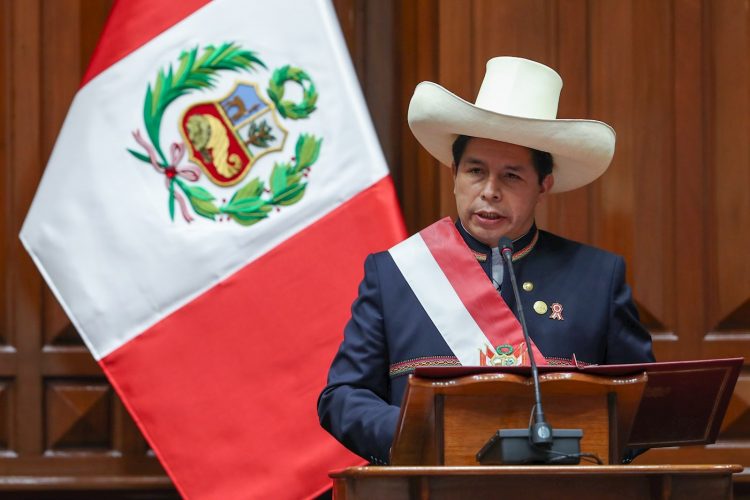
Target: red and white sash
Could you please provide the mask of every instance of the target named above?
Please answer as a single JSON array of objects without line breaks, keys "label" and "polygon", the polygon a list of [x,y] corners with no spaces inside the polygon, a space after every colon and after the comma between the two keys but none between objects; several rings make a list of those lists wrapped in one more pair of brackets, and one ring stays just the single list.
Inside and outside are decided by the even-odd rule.
[{"label": "red and white sash", "polygon": [[[488,278],[450,219],[444,218],[390,249],[389,252],[402,274],[433,323],[462,365],[466,366],[487,365],[529,365],[529,360],[521,325]],[[546,364],[545,358],[532,342],[531,349],[538,365]]]}]

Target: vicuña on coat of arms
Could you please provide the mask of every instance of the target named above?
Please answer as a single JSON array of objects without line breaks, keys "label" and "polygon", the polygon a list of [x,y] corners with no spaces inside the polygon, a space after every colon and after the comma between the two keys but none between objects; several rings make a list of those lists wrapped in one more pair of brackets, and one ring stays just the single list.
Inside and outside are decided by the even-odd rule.
[{"label": "vicu\u00f1a on coat of arms", "polygon": [[[154,84],[147,87],[143,112],[146,137],[137,129],[132,135],[144,152],[127,149],[135,158],[151,165],[156,172],[163,176],[168,194],[168,211],[173,221],[176,204],[186,222],[194,221],[193,214],[212,220],[233,220],[242,225],[249,226],[267,218],[271,212],[296,203],[304,197],[309,170],[318,158],[322,140],[304,132],[297,137],[294,156],[288,161],[274,163],[269,179],[247,178],[252,167],[262,156],[283,150],[288,134],[282,123],[282,119],[297,120],[307,118],[315,111],[318,95],[312,80],[302,69],[286,65],[275,70],[268,81],[265,96],[257,83],[237,80],[229,94],[216,99],[197,102],[185,109],[177,125],[182,141],[171,143],[168,158],[159,142],[162,119],[167,107],[180,97],[193,92],[215,88],[220,71],[255,71],[257,66],[268,69],[256,54],[228,41],[217,47],[210,45],[201,50],[197,47],[181,53],[176,71],[170,66],[159,71]],[[229,197],[219,199],[203,186],[196,184],[203,173],[214,185],[229,188],[238,186]],[[293,82],[302,87],[302,98],[298,103],[284,98],[286,82]]]}]

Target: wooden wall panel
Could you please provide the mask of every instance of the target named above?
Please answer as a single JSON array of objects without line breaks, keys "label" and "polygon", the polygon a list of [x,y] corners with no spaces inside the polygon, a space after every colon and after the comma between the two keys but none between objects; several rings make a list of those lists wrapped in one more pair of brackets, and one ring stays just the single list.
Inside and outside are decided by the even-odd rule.
[{"label": "wooden wall panel", "polygon": [[400,68],[399,77],[400,101],[399,99],[400,139],[401,154],[391,167],[402,204],[405,222],[410,232],[414,232],[430,224],[441,216],[442,205],[441,200],[445,195],[445,189],[441,190],[441,171],[438,164],[415,140],[407,124],[407,112],[410,99],[417,84],[422,81],[437,81],[439,77],[439,51],[440,40],[438,30],[440,20],[437,0],[414,0],[400,3],[400,10],[396,12],[398,25],[399,51],[394,63]]},{"label": "wooden wall panel", "polygon": [[[612,125],[618,133],[617,150],[611,167],[601,179],[580,191],[553,196],[537,211],[540,227],[623,254],[628,262],[628,276],[645,323],[652,330],[658,360],[746,355],[750,338],[750,240],[750,196],[750,110],[749,9],[743,0],[606,1],[566,0],[539,2],[473,0],[460,4],[446,0],[439,3],[440,25],[439,82],[472,102],[483,76],[485,60],[497,55],[512,55],[533,58],[557,68],[564,80],[559,116],[600,119]],[[640,462],[750,462],[750,376],[743,373],[717,445],[650,451]],[[451,202],[450,186],[441,181],[441,210]]]},{"label": "wooden wall panel", "polygon": [[400,68],[392,63],[398,52],[397,45],[399,41],[396,31],[396,0],[383,0],[376,2],[361,0],[335,0],[334,5],[337,10],[342,28],[359,78],[380,143],[389,166],[395,165],[400,151],[400,138],[399,129],[401,122],[398,103],[399,99],[398,74]]},{"label": "wooden wall panel", "polygon": [[[2,235],[3,243],[0,247],[0,274],[3,278],[0,288],[0,346],[0,350],[5,349],[8,342],[8,336],[10,329],[10,312],[12,308],[10,303],[13,292],[9,281],[5,278],[9,271],[9,246],[5,243],[10,231],[8,218],[0,215],[0,235]],[[10,86],[7,78],[0,78],[0,161],[8,160],[9,154],[9,142],[8,133],[11,121],[8,96],[10,91]],[[5,75],[9,74],[11,60],[8,48],[10,43],[11,6],[8,0],[1,0],[0,5],[0,74]],[[12,206],[12,199],[10,195],[10,186],[7,175],[0,175],[0,211],[5,214],[9,213]],[[2,361],[6,358],[0,354],[0,371],[2,371]]]},{"label": "wooden wall panel", "polygon": [[655,2],[648,0],[638,0],[633,3],[633,36],[634,66],[634,88],[629,92],[633,97],[633,128],[627,132],[632,136],[633,152],[632,164],[628,165],[633,185],[632,211],[633,229],[631,247],[631,274],[639,306],[651,319],[650,329],[660,332],[674,332],[674,234],[675,220],[673,207],[675,167],[674,156],[674,94],[673,11],[671,2]]},{"label": "wooden wall panel", "polygon": [[[629,264],[629,277],[644,320],[654,334],[657,357],[662,360],[745,354],[748,335],[748,286],[747,231],[737,237],[737,227],[747,227],[749,174],[747,107],[750,90],[746,55],[748,47],[746,4],[730,0],[714,2],[696,0],[607,2],[576,0],[537,2],[476,0],[469,2],[442,0],[437,4],[439,41],[436,81],[468,100],[474,100],[488,58],[501,54],[531,57],[556,67],[565,80],[559,116],[599,118],[613,125],[618,133],[617,151],[612,167],[601,179],[583,190],[551,197],[538,213],[539,224],[563,235],[625,254]],[[748,377],[742,376],[719,442],[715,446],[650,452],[641,461],[749,461]],[[442,169],[438,177],[407,173],[411,167],[405,160],[400,167],[405,180],[410,175],[442,191],[436,202],[440,214],[452,213],[451,181]],[[408,196],[409,191],[401,191],[406,211],[429,211],[428,199]]]},{"label": "wooden wall panel", "polygon": [[[552,40],[556,39],[555,3],[544,0],[509,0],[498,2],[491,0],[473,0],[472,4],[473,22],[469,29],[472,44],[470,57],[476,71],[474,75],[476,84],[475,94],[484,75],[485,63],[489,58],[500,55],[512,55],[533,59],[548,65],[555,65],[555,52]],[[454,2],[469,10],[467,2]],[[471,95],[471,100],[473,103],[475,95]]]},{"label": "wooden wall panel", "polygon": [[[62,0],[55,2],[49,2],[44,6],[45,14],[42,19],[41,35],[42,73],[46,81],[56,82],[40,94],[42,112],[44,116],[41,129],[40,154],[43,159],[49,158],[58,134],[67,113],[67,109],[79,85],[87,59],[80,51],[82,27],[82,6],[80,0]],[[64,312],[48,288],[44,287],[42,299],[42,336],[45,344],[63,344],[84,346]]]},{"label": "wooden wall panel", "polygon": [[[5,167],[0,171],[1,198],[0,293],[0,490],[4,497],[17,498],[42,495],[41,490],[67,489],[67,494],[54,492],[54,498],[177,498],[177,493],[74,329],[21,246],[18,233],[60,129],[113,0],[0,0],[0,68],[5,78],[0,79],[0,160]],[[412,44],[421,57],[434,51],[431,2],[417,2],[412,19],[417,34],[403,28],[397,1],[335,0],[335,5],[388,162],[395,165],[401,153],[406,100],[401,86],[412,88],[416,82],[402,83],[402,72],[410,78],[432,79],[431,65],[416,64],[406,69],[392,62],[400,57],[405,61],[415,54],[399,54],[401,44]],[[429,157],[411,143],[411,154],[423,161]],[[400,190],[406,183],[400,181],[398,168],[393,168]],[[422,191],[422,186],[413,182],[412,189]],[[433,213],[418,215],[431,220]]]},{"label": "wooden wall panel", "polygon": [[45,390],[45,449],[47,453],[60,453],[80,451],[89,452],[107,452],[113,449],[111,430],[113,390],[105,383],[96,383],[72,381],[48,381]]},{"label": "wooden wall panel", "polygon": [[[600,119],[613,125],[619,134],[614,165],[600,180],[583,189],[550,197],[538,212],[539,225],[567,237],[601,246],[627,256],[629,277],[645,322],[654,333],[656,356],[661,360],[743,355],[750,358],[750,202],[750,15],[746,0],[333,0],[402,203],[408,229],[414,232],[444,215],[454,215],[452,176],[416,143],[405,122],[409,100],[418,81],[436,81],[469,101],[474,101],[489,58],[500,54],[530,57],[555,67],[565,80],[558,117]],[[0,475],[65,476],[75,478],[81,488],[134,488],[138,485],[174,495],[158,464],[20,245],[17,235],[61,124],[107,14],[111,0],[0,0],[0,129],[1,193],[0,298]],[[650,451],[639,462],[732,462],[750,464],[750,372],[742,375],[716,446]],[[0,489],[14,489],[13,484],[0,478]],[[96,476],[110,477],[103,483],[90,482]]]},{"label": "wooden wall panel", "polygon": [[[707,48],[703,54],[705,66],[704,112],[707,125],[704,130],[705,166],[702,178],[703,184],[696,192],[704,207],[703,217],[704,255],[707,263],[703,278],[706,285],[702,301],[704,328],[700,331],[699,350],[707,357],[738,356],[750,357],[750,266],[748,256],[750,241],[750,203],[747,192],[750,181],[750,68],[747,55],[750,48],[750,10],[745,2],[738,0],[722,0],[703,3],[703,33]],[[747,465],[750,452],[750,376],[746,371],[741,377],[722,428],[722,440],[706,451],[714,462],[730,458]],[[746,486],[750,486],[750,477],[741,477]]]},{"label": "wooden wall panel", "polygon": [[[587,20],[587,3],[576,0],[559,0],[556,4],[555,37],[551,44],[556,51],[550,57],[564,82],[558,112],[558,118],[576,118],[589,117],[589,105],[588,50],[589,28]],[[593,237],[590,215],[591,198],[593,192],[591,186],[549,197],[539,209],[539,224],[545,227],[554,227],[563,234],[577,241],[591,242]]]},{"label": "wooden wall panel", "polygon": [[11,439],[13,428],[12,424],[14,416],[12,402],[14,394],[12,386],[9,379],[5,379],[0,382],[0,457],[12,455]]},{"label": "wooden wall panel", "polygon": [[[0,458],[12,453],[11,444],[13,428],[13,409],[11,405],[14,389],[12,376],[15,375],[15,361],[14,348],[10,345],[12,326],[13,306],[15,293],[9,276],[12,265],[10,258],[11,253],[8,239],[11,233],[10,220],[6,214],[10,214],[13,204],[11,182],[6,168],[0,172],[0,235],[2,242],[0,249],[0,378],[1,384],[0,405]],[[0,160],[5,166],[10,156],[10,141],[9,132],[12,124],[9,98],[11,86],[7,78],[0,78]],[[0,4],[0,74],[8,76],[12,58],[9,49],[11,33],[11,6],[8,0],[3,0]]]},{"label": "wooden wall panel", "polygon": [[611,165],[605,174],[592,186],[595,200],[592,210],[593,243],[621,254],[632,264],[634,233],[634,183],[632,168],[635,154],[634,131],[638,124],[634,123],[636,99],[633,92],[637,69],[633,52],[632,33],[635,21],[632,2],[591,2],[589,12],[591,34],[589,47],[590,101],[590,117],[604,121],[614,127],[617,133],[616,153]]},{"label": "wooden wall panel", "polygon": [[[436,83],[440,84],[454,93],[470,102],[474,102],[481,80],[475,79],[474,62],[476,43],[470,35],[474,33],[473,27],[479,20],[475,17],[475,13],[469,3],[453,0],[441,0],[438,7],[439,11],[439,20],[438,71]],[[439,217],[449,216],[455,218],[457,214],[453,192],[453,177],[451,169],[433,159],[432,163],[438,171],[440,192]]]},{"label": "wooden wall panel", "polygon": [[708,236],[711,242],[711,260],[716,264],[716,271],[709,285],[717,291],[711,304],[709,324],[718,330],[737,330],[750,331],[750,260],[747,253],[750,247],[750,198],[747,193],[750,182],[750,171],[746,168],[750,161],[750,60],[748,53],[750,42],[750,10],[745,2],[724,0],[710,3],[710,24],[711,66],[713,82],[709,104],[712,108],[710,166],[709,176],[712,180],[713,224]]},{"label": "wooden wall panel", "polygon": [[[112,3],[108,0],[2,0],[0,6],[0,67],[4,76],[0,85],[0,160],[4,166],[0,173],[0,190],[4,204],[0,220],[3,241],[0,266],[2,286],[0,306],[0,460],[0,488],[5,496],[18,488],[86,490],[118,489],[141,495],[145,487],[157,498],[174,498],[176,494],[167,477],[68,320],[21,245],[18,234],[55,141]],[[28,478],[38,478],[38,483],[29,483]]]},{"label": "wooden wall panel", "polygon": [[[682,0],[674,10],[674,167],[673,171],[674,197],[673,209],[679,221],[673,226],[674,241],[674,291],[679,290],[680,300],[674,312],[674,328],[680,335],[680,341],[674,336],[670,339],[661,337],[663,348],[657,353],[662,358],[670,356],[676,359],[687,359],[695,356],[695,351],[707,327],[705,318],[706,304],[706,266],[698,263],[706,263],[706,251],[709,241],[703,236],[710,225],[706,187],[708,162],[705,144],[705,137],[708,129],[704,101],[706,89],[706,66],[705,19],[702,0]],[[676,251],[687,248],[691,251]]]},{"label": "wooden wall panel", "polygon": [[13,167],[2,170],[10,191],[11,206],[9,211],[3,214],[8,220],[6,240],[10,246],[9,259],[8,285],[15,291],[11,302],[9,340],[14,351],[13,356],[18,364],[13,379],[16,411],[23,416],[24,425],[16,425],[11,435],[11,449],[21,457],[41,454],[43,450],[39,432],[42,427],[41,405],[42,395],[38,366],[40,321],[41,279],[17,238],[25,212],[31,201],[42,170],[42,159],[39,149],[41,130],[41,80],[37,77],[41,63],[41,3],[33,0],[28,2],[13,2],[9,5],[10,39],[21,38],[25,42],[10,45],[10,63],[8,100],[11,123],[7,135],[9,144],[5,164]]}]

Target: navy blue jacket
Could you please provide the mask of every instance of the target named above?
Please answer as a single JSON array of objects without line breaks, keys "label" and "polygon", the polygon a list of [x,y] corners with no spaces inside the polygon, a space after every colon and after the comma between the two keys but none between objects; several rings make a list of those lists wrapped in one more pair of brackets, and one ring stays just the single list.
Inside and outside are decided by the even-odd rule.
[{"label": "navy blue jacket", "polygon": [[[388,252],[369,255],[365,262],[365,275],[352,308],[352,316],[345,329],[343,341],[329,371],[328,382],[318,400],[318,413],[322,426],[349,449],[373,463],[387,464],[408,376],[416,366],[456,366],[458,362],[416,298]],[[527,235],[514,242],[514,268],[519,286],[531,282],[530,291],[519,291],[531,338],[550,363],[569,361],[574,354],[579,362],[601,364],[653,362],[650,334],[640,323],[625,279],[625,266],[623,257],[541,231],[534,226]],[[458,229],[467,244],[476,254],[489,279],[491,275],[491,249],[475,239],[458,224]],[[516,310],[509,274],[506,269],[500,294],[515,314]],[[562,321],[550,318],[554,302],[562,305]],[[549,306],[543,315],[536,312],[533,306],[539,300]]]}]

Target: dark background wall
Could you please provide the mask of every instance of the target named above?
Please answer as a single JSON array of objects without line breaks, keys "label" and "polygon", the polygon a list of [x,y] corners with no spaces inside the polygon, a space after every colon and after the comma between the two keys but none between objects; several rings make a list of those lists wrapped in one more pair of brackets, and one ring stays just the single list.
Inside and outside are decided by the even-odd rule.
[{"label": "dark background wall", "polygon": [[[396,184],[409,230],[414,231],[445,215],[454,215],[450,173],[420,149],[405,124],[406,109],[415,84],[425,79],[437,82],[472,102],[483,78],[485,61],[496,54],[529,57],[556,68],[565,80],[558,117],[600,119],[613,125],[619,136],[614,164],[602,178],[586,188],[552,197],[537,213],[540,227],[626,255],[629,276],[642,316],[654,335],[658,360],[744,356],[750,353],[750,106],[750,6],[743,0],[333,0],[386,156]],[[0,0],[0,236],[0,490],[101,490],[160,497],[175,495],[167,478],[16,238],[56,137],[110,8],[112,0]],[[743,371],[717,444],[707,447],[654,450],[639,458],[640,463],[750,463],[750,378]],[[750,476],[739,475],[737,491],[743,492]]]}]

